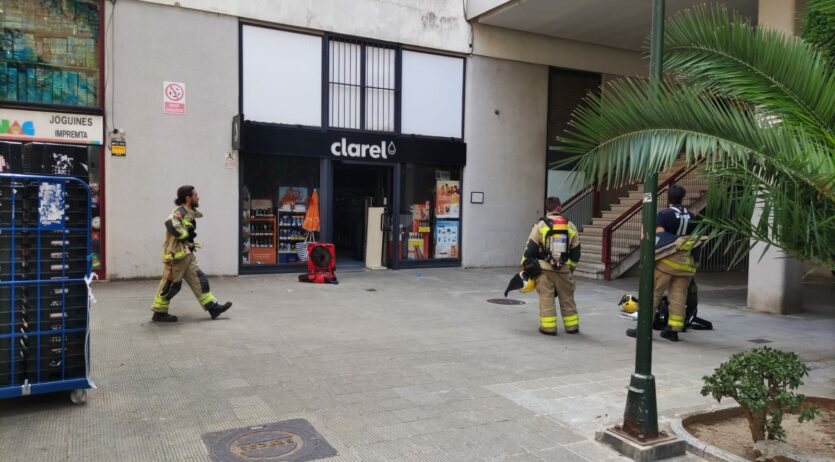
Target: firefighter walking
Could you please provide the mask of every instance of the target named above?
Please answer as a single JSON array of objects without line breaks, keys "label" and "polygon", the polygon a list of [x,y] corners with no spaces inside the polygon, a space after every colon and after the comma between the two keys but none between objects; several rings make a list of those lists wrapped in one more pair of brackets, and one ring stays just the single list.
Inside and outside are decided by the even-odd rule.
[{"label": "firefighter walking", "polygon": [[555,197],[549,197],[546,201],[546,216],[540,219],[533,227],[527,241],[523,257],[523,270],[529,278],[534,279],[539,297],[540,333],[547,335],[557,335],[557,317],[555,297],[559,298],[561,316],[566,334],[575,334],[579,332],[579,318],[574,297],[576,284],[572,274],[580,257],[581,250],[579,237],[575,225],[561,214],[561,201]]},{"label": "firefighter walking", "polygon": [[170,301],[180,290],[184,279],[202,307],[214,319],[231,307],[231,301],[220,305],[211,293],[208,279],[198,266],[195,252],[201,245],[195,240],[196,234],[197,218],[204,216],[198,211],[199,203],[199,196],[194,186],[186,185],[177,189],[176,207],[165,221],[165,238],[163,246],[163,260],[164,266],[162,278],[151,308],[153,312],[152,320],[156,322],[176,322],[178,317],[168,313]]}]

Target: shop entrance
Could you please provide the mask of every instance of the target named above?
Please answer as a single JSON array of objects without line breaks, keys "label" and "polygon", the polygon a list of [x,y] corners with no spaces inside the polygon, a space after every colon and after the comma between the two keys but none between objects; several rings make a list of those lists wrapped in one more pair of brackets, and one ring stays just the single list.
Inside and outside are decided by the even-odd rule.
[{"label": "shop entrance", "polygon": [[[391,238],[383,228],[389,228],[392,184],[392,167],[344,161],[333,163],[333,239],[337,253],[337,268],[365,268],[366,251],[371,250],[370,254],[383,253],[380,263],[374,261],[371,265],[388,266],[382,246]],[[383,226],[368,229],[369,208],[373,214],[378,207],[384,207]],[[369,244],[373,246],[380,246],[380,249],[368,249]]]}]

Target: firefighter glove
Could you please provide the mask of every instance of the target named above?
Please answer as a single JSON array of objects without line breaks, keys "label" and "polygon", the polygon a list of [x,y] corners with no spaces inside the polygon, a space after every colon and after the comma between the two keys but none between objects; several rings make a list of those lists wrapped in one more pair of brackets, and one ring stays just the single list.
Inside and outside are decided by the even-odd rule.
[{"label": "firefighter glove", "polygon": [[531,279],[535,279],[539,277],[542,273],[542,269],[539,264],[538,260],[531,258],[526,258],[523,262],[523,270],[527,276]]}]

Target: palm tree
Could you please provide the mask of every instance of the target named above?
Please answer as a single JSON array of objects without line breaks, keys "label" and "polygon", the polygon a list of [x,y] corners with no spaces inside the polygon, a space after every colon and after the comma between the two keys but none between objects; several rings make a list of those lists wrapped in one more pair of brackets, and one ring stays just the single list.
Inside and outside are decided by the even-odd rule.
[{"label": "palm tree", "polygon": [[585,174],[586,181],[597,184],[617,185],[632,182],[672,165],[683,152],[688,164],[703,162],[709,185],[703,232],[715,237],[728,232],[781,248],[790,255],[835,269],[835,84],[833,64],[825,54],[799,38],[787,36],[775,30],[752,26],[748,21],[722,7],[705,5],[684,11],[667,20],[665,41],[665,82],[658,84],[639,79],[627,79],[607,85],[600,94],[588,96],[583,105],[574,112],[568,133],[561,140],[561,150],[575,154],[559,165],[577,162],[576,169]]}]

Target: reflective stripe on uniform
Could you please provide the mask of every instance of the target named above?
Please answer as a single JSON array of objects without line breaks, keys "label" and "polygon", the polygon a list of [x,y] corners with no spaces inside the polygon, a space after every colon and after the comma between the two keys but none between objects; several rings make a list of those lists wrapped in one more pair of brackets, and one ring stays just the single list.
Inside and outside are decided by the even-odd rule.
[{"label": "reflective stripe on uniform", "polygon": [[179,240],[183,240],[187,239],[189,235],[187,231],[184,230],[180,235],[178,238]]},{"label": "reflective stripe on uniform", "polygon": [[573,268],[576,267],[576,263],[570,259],[566,261],[566,265],[567,265]]},{"label": "reflective stripe on uniform", "polygon": [[163,298],[159,295],[155,295],[154,301],[152,305],[152,308],[163,309],[167,309],[169,305],[169,301]]},{"label": "reflective stripe on uniform", "polygon": [[555,316],[550,316],[548,317],[541,317],[541,326],[544,328],[551,328],[556,327],[557,323],[557,317]]},{"label": "reflective stripe on uniform", "polygon": [[564,326],[567,327],[577,326],[579,323],[579,318],[577,314],[569,316],[564,316],[563,319]]},{"label": "reflective stripe on uniform", "polygon": [[668,325],[672,327],[684,327],[684,316],[672,315],[672,313],[669,317],[668,321]]},{"label": "reflective stripe on uniform", "polygon": [[675,269],[688,272],[695,273],[697,270],[697,268],[691,264],[692,260],[691,256],[687,256],[686,263],[680,263],[674,262],[667,258],[661,259],[660,261],[666,264]]},{"label": "reflective stripe on uniform", "polygon": [[167,262],[179,260],[185,257],[185,251],[180,251],[176,252],[167,254],[164,254],[163,259],[164,262]]},{"label": "reflective stripe on uniform", "polygon": [[198,301],[200,305],[205,305],[215,300],[215,297],[210,293],[212,292],[208,292],[199,297]]}]

